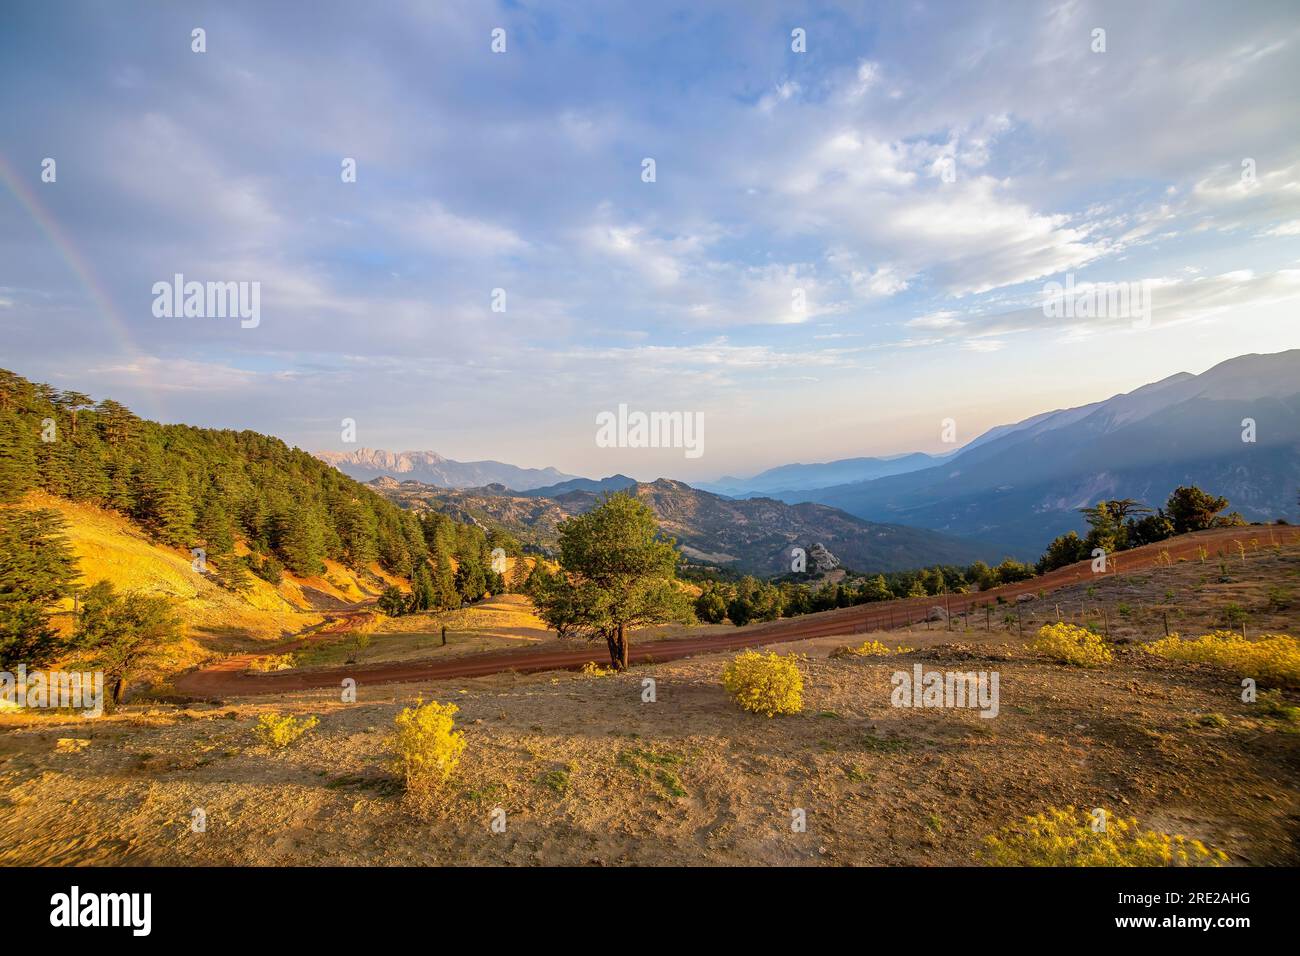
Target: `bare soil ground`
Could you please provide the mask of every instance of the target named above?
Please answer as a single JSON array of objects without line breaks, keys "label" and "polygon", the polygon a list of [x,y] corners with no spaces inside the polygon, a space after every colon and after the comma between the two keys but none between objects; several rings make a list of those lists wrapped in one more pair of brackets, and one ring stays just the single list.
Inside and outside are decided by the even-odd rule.
[{"label": "bare soil ground", "polygon": [[[1245,561],[1189,560],[1070,586],[1022,607],[945,625],[781,643],[775,650],[805,654],[805,712],[771,720],[739,711],[718,685],[730,652],[635,667],[626,675],[599,677],[560,672],[362,687],[358,704],[343,704],[336,691],[303,691],[199,706],[133,705],[97,721],[47,714],[0,717],[0,864],[635,864],[950,865],[977,862],[981,839],[1004,824],[1052,805],[1101,806],[1222,847],[1236,865],[1300,864],[1300,736],[1295,726],[1240,700],[1239,675],[1143,656],[1123,642],[1115,665],[1087,671],[1038,659],[1024,646],[1037,624],[1057,614],[1106,621],[1119,642],[1162,637],[1166,612],[1172,629],[1191,636],[1244,617],[1249,633],[1297,633],[1300,549],[1250,551]],[[388,764],[392,717],[419,696],[457,703],[468,746],[460,769],[426,819],[410,813]],[[1001,676],[1000,716],[984,720],[974,710],[892,708],[890,674],[917,663],[929,670],[997,670]],[[269,751],[253,737],[257,715],[268,711],[319,716],[321,725],[285,750]],[[871,637],[916,650],[889,659],[828,658],[833,647]],[[644,678],[656,681],[656,702],[642,702]],[[792,811],[806,812],[807,832],[792,831]],[[190,828],[195,808],[206,812],[206,832]],[[497,807],[507,814],[504,833],[489,827]]]}]

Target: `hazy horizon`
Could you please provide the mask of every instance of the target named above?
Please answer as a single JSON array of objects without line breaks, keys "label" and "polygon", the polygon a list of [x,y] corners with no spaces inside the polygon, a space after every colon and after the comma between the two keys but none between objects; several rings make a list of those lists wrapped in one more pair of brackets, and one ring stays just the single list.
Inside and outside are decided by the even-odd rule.
[{"label": "hazy horizon", "polygon": [[[954,450],[992,427],[1123,393],[1178,372],[1200,373],[1227,358],[1294,347],[1300,271],[1299,27],[1290,4],[1200,5],[1066,2],[1039,8],[752,6],[715,8],[393,4],[361,13],[349,4],[316,4],[311,17],[257,5],[67,4],[64,16],[21,2],[0,9],[0,105],[9,121],[0,140],[0,364],[29,378],[120,400],[149,419],[268,432],[309,451],[430,450],[459,461],[492,459],[584,475],[709,481],[796,462]],[[703,416],[703,454],[596,445],[596,416],[620,407]],[[155,286],[179,276],[203,283],[258,283],[258,319],[160,316]],[[1146,315],[1052,317],[1043,306],[1048,283],[1144,288]],[[942,442],[940,422],[952,418],[957,441]],[[342,441],[343,420],[356,421],[356,443]]]},{"label": "hazy horizon", "polygon": [[[742,473],[722,473],[693,480],[709,483],[728,476],[748,478],[775,467],[792,464],[819,464],[847,458],[867,457],[884,458],[898,457],[920,452],[935,455],[955,454],[993,428],[1010,425],[1071,406],[1052,406],[1032,410],[1011,419],[993,422],[963,437],[955,444],[946,444],[937,438],[939,431],[936,427],[929,430],[933,433],[930,440],[918,435],[916,446],[896,450],[844,455],[830,458],[781,459]],[[680,478],[673,470],[655,474],[620,468],[600,473],[575,472],[549,461],[518,461],[497,455],[478,458],[462,457],[431,444],[422,446],[386,447],[361,445],[336,448],[304,449],[313,452],[330,452],[347,453],[367,449],[395,453],[434,452],[445,458],[460,462],[494,460],[521,467],[542,469],[548,467],[580,477],[599,479],[622,473],[644,483],[661,478]],[[1120,390],[1081,401],[1077,405],[1087,405],[1106,400],[1181,373],[1198,375],[1222,363],[1241,356],[1232,355],[1197,370],[1183,369]],[[673,461],[681,461],[681,452],[676,450],[625,449],[620,451],[632,461],[639,455],[652,454],[664,459],[668,468],[674,468]],[[966,421],[982,420],[977,416],[971,415]]]}]

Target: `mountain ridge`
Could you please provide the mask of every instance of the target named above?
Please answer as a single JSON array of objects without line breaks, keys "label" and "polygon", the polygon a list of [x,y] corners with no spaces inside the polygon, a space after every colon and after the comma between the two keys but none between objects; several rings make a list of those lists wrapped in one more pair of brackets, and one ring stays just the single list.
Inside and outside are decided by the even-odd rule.
[{"label": "mountain ridge", "polygon": [[[1000,559],[992,547],[927,530],[880,522],[870,522],[818,503],[789,504],[773,498],[730,499],[666,477],[627,488],[654,511],[661,525],[688,558],[755,574],[782,574],[791,570],[791,548],[823,546],[856,571],[875,572],[944,564],[966,564],[978,558]],[[511,493],[500,486],[469,489],[443,489],[414,482],[371,484],[399,505],[416,510],[430,508],[458,520],[490,527],[495,524],[527,543],[547,551],[555,545],[559,522],[594,507],[605,493],[577,488],[552,497]]]},{"label": "mountain ridge", "polygon": [[552,467],[528,468],[494,460],[463,462],[447,458],[433,451],[409,451],[395,452],[364,447],[350,452],[323,451],[314,453],[316,457],[356,480],[366,482],[379,477],[388,476],[400,481],[408,477],[439,487],[453,488],[476,487],[499,483],[518,491],[547,486],[577,478]]},{"label": "mountain ridge", "polygon": [[[1280,353],[1243,355],[1227,360],[1198,375],[1179,373],[1096,403],[1045,413],[988,431],[941,465],[901,475],[781,495],[783,501],[820,501],[869,520],[892,520],[962,536],[998,539],[1015,548],[1017,557],[1032,558],[1057,534],[1084,528],[1077,509],[1104,497],[1133,497],[1157,507],[1178,484],[1195,484],[1224,496],[1248,519],[1269,520],[1288,512],[1300,477],[1300,353],[1299,349]],[[1242,441],[1247,420],[1259,428],[1254,441]]]}]

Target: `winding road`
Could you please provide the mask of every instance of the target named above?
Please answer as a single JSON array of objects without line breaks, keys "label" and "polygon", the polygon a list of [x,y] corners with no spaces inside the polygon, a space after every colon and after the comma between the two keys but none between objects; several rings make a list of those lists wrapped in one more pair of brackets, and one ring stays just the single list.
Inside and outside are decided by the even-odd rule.
[{"label": "winding road", "polygon": [[[484,652],[445,660],[430,659],[260,673],[248,671],[254,659],[262,655],[238,655],[183,675],[173,683],[180,694],[197,698],[262,695],[338,686],[350,676],[358,685],[475,677],[506,672],[524,673],[577,669],[590,662],[603,663],[608,659],[603,643],[585,643],[573,647]],[[885,601],[818,613],[718,633],[633,644],[629,657],[632,664],[662,662],[700,654],[829,636],[846,636],[901,627],[924,621],[933,607],[945,605],[953,616],[995,602],[999,596],[1013,606],[1018,595],[1051,592],[1075,583],[1097,579],[1088,560],[1031,579],[982,592]],[[1272,541],[1294,543],[1300,539],[1300,532],[1290,527],[1255,526],[1201,532],[1123,552],[1111,558],[1116,566],[1105,573],[1122,575],[1170,561],[1198,559],[1203,546],[1211,557],[1236,556],[1236,541],[1248,547],[1252,538],[1266,546]],[[347,633],[374,613],[363,607],[333,615],[323,627],[267,653],[284,654],[327,634]]]}]

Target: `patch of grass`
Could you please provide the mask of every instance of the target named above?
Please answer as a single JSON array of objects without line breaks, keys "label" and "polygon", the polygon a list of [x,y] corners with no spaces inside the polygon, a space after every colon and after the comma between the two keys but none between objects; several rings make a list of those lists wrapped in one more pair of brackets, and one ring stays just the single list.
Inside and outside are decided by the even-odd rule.
[{"label": "patch of grass", "polygon": [[1246,619],[1246,612],[1239,604],[1233,603],[1228,603],[1222,610],[1223,620],[1226,625],[1231,628],[1238,628]]},{"label": "patch of grass", "polygon": [[475,788],[462,790],[459,795],[463,799],[475,802],[483,802],[492,800],[507,792],[507,788],[502,784],[495,782],[489,782]]},{"label": "patch of grass", "polygon": [[1228,718],[1218,712],[1201,714],[1189,719],[1188,726],[1195,727],[1208,727],[1223,728],[1229,726],[1229,722]]},{"label": "patch of grass", "polygon": [[630,748],[620,752],[617,759],[618,764],[630,770],[636,775],[650,780],[657,784],[661,791],[661,795],[670,798],[677,798],[687,796],[687,792],[676,772],[672,768],[684,764],[686,759],[684,755],[672,752],[662,752],[640,748]]},{"label": "patch of grass", "polygon": [[577,768],[576,764],[571,763],[566,766],[549,770],[538,776],[537,783],[549,789],[558,795],[563,796],[571,789],[571,775]]},{"label": "patch of grass", "polygon": [[869,778],[853,764],[844,765],[843,771],[846,778],[856,782],[866,781]]},{"label": "patch of grass", "polygon": [[866,734],[859,738],[858,743],[865,750],[881,753],[898,753],[909,749],[912,743],[900,737],[880,737],[870,734]]},{"label": "patch of grass", "polygon": [[1260,694],[1257,701],[1260,711],[1264,714],[1292,724],[1300,724],[1300,706],[1293,705],[1286,702],[1279,691],[1273,690]]},{"label": "patch of grass", "polygon": [[941,818],[936,814],[930,813],[926,819],[926,825],[934,833],[938,834],[943,832],[943,823]]},{"label": "patch of grass", "polygon": [[324,784],[327,789],[355,789],[370,790],[382,796],[392,796],[402,791],[402,782],[390,775],[344,775],[339,777],[331,778]]},{"label": "patch of grass", "polygon": [[816,716],[821,719],[840,719],[841,715],[834,711],[830,710],[826,710],[818,713]]}]

